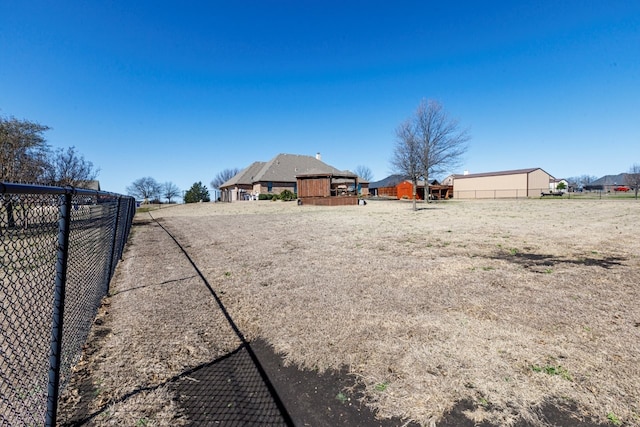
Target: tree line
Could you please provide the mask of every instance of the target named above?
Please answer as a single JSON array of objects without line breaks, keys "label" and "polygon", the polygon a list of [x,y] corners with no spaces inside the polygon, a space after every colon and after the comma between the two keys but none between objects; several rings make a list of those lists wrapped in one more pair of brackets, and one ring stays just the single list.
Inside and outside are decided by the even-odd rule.
[{"label": "tree line", "polygon": [[[161,199],[166,199],[168,203],[173,203],[173,199],[180,197],[181,191],[173,182],[158,183],[153,177],[144,177],[136,180],[127,188],[127,193],[132,196],[147,203],[153,203],[157,204],[161,203]],[[182,196],[184,203],[209,202],[210,196],[207,187],[200,182],[196,182]]]},{"label": "tree line", "polygon": [[[52,149],[43,134],[51,128],[33,121],[0,116],[0,181],[61,186],[87,187],[99,175],[99,170],[72,147]],[[458,121],[451,118],[438,101],[423,99],[413,114],[396,128],[396,139],[391,161],[392,169],[411,180],[413,184],[414,209],[416,209],[416,191],[420,180],[428,181],[430,176],[447,172],[459,165],[470,138],[466,129],[460,128]],[[164,198],[170,203],[181,196],[181,189],[171,182],[159,183],[151,177],[143,177],[133,182],[127,189],[128,194],[149,202],[159,202]],[[196,182],[182,196],[184,203],[211,201],[208,189],[200,182]],[[218,173],[210,183],[211,188],[218,189],[241,171],[237,168],[228,168]],[[640,165],[634,164],[626,175],[626,184],[633,188],[637,199],[640,185]],[[572,186],[583,187],[596,180],[596,176],[582,175],[566,179]],[[354,170],[361,179],[371,180],[373,175],[368,167],[360,165]]]},{"label": "tree line", "polygon": [[33,121],[0,116],[0,181],[6,182],[61,186],[87,187],[98,175],[99,169],[95,168],[92,162],[88,161],[73,147],[53,149],[47,142],[44,134],[51,128]]}]

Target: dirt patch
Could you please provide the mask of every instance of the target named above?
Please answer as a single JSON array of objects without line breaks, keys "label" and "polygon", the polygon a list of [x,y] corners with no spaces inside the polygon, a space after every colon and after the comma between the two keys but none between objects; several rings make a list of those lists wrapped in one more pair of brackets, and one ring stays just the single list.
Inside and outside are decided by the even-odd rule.
[{"label": "dirt patch", "polygon": [[585,257],[578,259],[566,259],[552,255],[529,253],[517,252],[513,253],[501,251],[493,258],[513,262],[523,266],[526,268],[540,266],[545,267],[549,267],[561,264],[571,264],[589,266],[597,266],[605,269],[609,269],[615,266],[621,266],[626,259],[622,257],[612,256],[599,258]]},{"label": "dirt patch", "polygon": [[316,371],[301,370],[294,366],[285,366],[283,358],[275,353],[271,347],[265,341],[258,339],[251,344],[261,363],[272,382],[276,391],[284,403],[294,425],[299,426],[338,426],[389,427],[399,426],[418,427],[417,423],[399,419],[379,419],[371,409],[364,403],[366,399],[364,387],[345,368],[339,371],[320,373]]}]

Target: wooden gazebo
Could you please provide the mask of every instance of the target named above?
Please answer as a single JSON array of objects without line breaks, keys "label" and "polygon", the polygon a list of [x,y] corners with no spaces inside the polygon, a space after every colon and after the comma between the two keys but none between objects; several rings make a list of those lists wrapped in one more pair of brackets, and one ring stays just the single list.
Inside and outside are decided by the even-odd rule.
[{"label": "wooden gazebo", "polygon": [[297,184],[298,200],[300,204],[321,205],[325,206],[354,205],[358,204],[358,176],[350,172],[346,171],[338,173],[328,172],[311,172],[296,176]]}]

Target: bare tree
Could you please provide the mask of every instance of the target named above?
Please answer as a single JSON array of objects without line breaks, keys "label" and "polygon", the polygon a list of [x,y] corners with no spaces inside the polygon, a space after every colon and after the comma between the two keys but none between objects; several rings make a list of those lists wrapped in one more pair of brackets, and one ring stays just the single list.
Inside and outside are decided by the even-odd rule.
[{"label": "bare tree", "polygon": [[49,151],[49,147],[43,135],[45,131],[50,128],[31,121],[0,117],[0,181],[19,182],[41,182],[47,165],[47,158]]},{"label": "bare tree", "polygon": [[180,190],[174,183],[170,182],[167,182],[162,185],[162,193],[163,197],[167,199],[169,204],[171,203],[172,199],[178,197],[180,194]]},{"label": "bare tree", "polygon": [[640,185],[640,164],[635,163],[631,167],[625,177],[625,183],[630,187],[634,189],[635,197],[637,200],[638,198],[639,189]]},{"label": "bare tree", "polygon": [[158,197],[161,192],[161,186],[154,178],[148,177],[144,177],[138,179],[132,183],[132,185],[127,187],[127,191],[129,195],[142,199],[146,202],[153,199]]},{"label": "bare tree", "polygon": [[402,175],[410,178],[413,184],[413,209],[417,211],[416,200],[416,194],[418,181],[422,174],[421,155],[421,149],[417,135],[415,133],[415,128],[411,120],[405,120],[396,130],[396,142],[391,163],[394,170]]},{"label": "bare tree", "polygon": [[597,180],[599,178],[598,177],[586,174],[583,174],[583,175],[572,177],[567,178],[567,180],[571,186],[578,188],[583,188],[588,185],[592,182]]},{"label": "bare tree", "polygon": [[423,180],[427,186],[430,175],[446,173],[459,166],[463,156],[467,149],[467,143],[470,138],[466,130],[460,129],[458,121],[450,117],[439,102],[432,100],[423,100],[416,111],[415,118],[422,156]]},{"label": "bare tree", "polygon": [[100,169],[94,169],[93,163],[85,160],[83,156],[76,152],[75,147],[71,146],[65,150],[61,148],[57,150],[50,158],[45,173],[45,182],[52,185],[61,186],[87,187],[89,183],[97,177]]},{"label": "bare tree", "polygon": [[362,165],[359,165],[355,168],[354,173],[359,177],[366,181],[372,181],[373,179],[373,174],[370,168],[366,166]]},{"label": "bare tree", "polygon": [[214,189],[218,189],[227,181],[232,178],[241,171],[237,168],[229,168],[225,169],[217,174],[214,179],[210,182],[210,186]]},{"label": "bare tree", "polygon": [[397,142],[392,163],[396,172],[409,177],[413,183],[414,211],[416,208],[416,191],[419,179],[424,179],[426,193],[430,175],[445,173],[453,169],[459,165],[467,148],[467,143],[470,138],[466,130],[460,129],[458,121],[450,117],[438,101],[423,99],[416,110],[415,114],[396,129]]}]

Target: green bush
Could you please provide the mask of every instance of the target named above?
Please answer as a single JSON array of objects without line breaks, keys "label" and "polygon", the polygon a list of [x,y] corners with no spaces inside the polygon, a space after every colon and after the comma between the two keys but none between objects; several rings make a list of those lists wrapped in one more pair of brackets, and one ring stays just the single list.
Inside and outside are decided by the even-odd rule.
[{"label": "green bush", "polygon": [[285,189],[280,194],[280,199],[284,201],[290,201],[296,199],[296,194],[290,191]]}]

